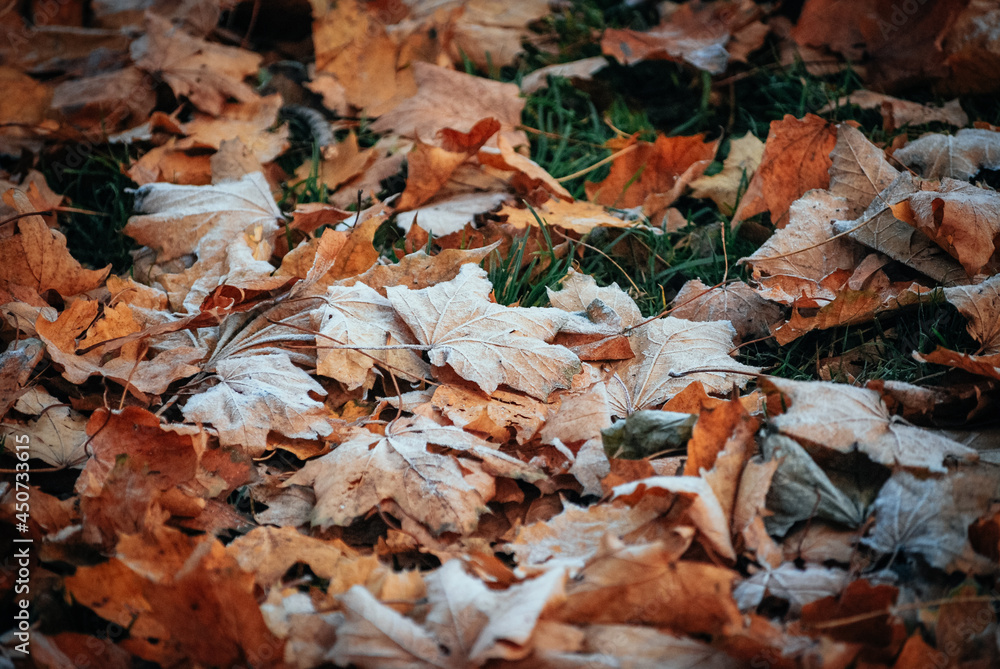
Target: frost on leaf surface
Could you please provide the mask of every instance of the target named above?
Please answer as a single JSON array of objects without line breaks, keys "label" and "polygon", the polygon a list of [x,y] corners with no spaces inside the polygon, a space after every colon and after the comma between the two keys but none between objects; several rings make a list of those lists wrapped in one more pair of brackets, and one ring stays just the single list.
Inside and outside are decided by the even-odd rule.
[{"label": "frost on leaf surface", "polygon": [[[367,285],[359,283],[352,286],[330,286],[327,291],[325,304],[313,314],[313,326],[317,331],[317,373],[342,381],[349,390],[370,384],[374,381],[372,369],[377,362],[387,366],[390,372],[413,381],[422,378],[429,372],[418,350],[366,348],[366,346],[381,347],[417,343],[408,329],[396,314],[388,300]],[[342,345],[359,347],[355,349],[329,348]]]},{"label": "frost on leaf surface", "polygon": [[[415,417],[390,424],[383,437],[361,429],[330,453],[310,462],[287,481],[286,485],[305,485],[314,487],[317,499],[312,519],[314,526],[348,525],[387,500],[393,501],[406,514],[436,532],[472,532],[493,493],[493,475],[532,480],[540,479],[541,473],[535,468],[496,450],[487,442],[455,427],[441,426],[426,418]],[[428,450],[429,443],[462,453],[462,462],[452,455]],[[472,470],[477,467],[490,476],[477,478]]]},{"label": "frost on leaf surface", "polygon": [[316,439],[330,434],[332,429],[326,418],[326,411],[322,402],[312,399],[310,393],[325,397],[326,391],[305,372],[292,364],[285,353],[220,360],[216,368],[220,383],[188,400],[183,410],[186,419],[210,424],[219,431],[220,440],[223,445],[243,445],[252,455],[260,455],[266,449],[268,432],[274,430],[294,439]]},{"label": "frost on leaf surface", "polygon": [[567,319],[567,314],[559,309],[506,307],[490,302],[488,297],[492,288],[485,271],[475,265],[466,264],[454,280],[419,290],[396,286],[387,289],[387,296],[393,307],[410,328],[420,343],[429,346],[428,357],[435,366],[449,365],[459,376],[475,383],[485,392],[492,393],[502,384],[544,400],[554,389],[570,387],[572,378],[580,369],[580,362],[576,355],[564,347],[547,343]]}]

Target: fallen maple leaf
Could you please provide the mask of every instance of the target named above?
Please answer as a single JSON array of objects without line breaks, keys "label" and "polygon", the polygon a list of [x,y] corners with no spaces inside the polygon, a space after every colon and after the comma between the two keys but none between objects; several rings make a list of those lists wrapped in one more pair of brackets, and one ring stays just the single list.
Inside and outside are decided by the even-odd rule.
[{"label": "fallen maple leaf", "polygon": [[856,527],[861,525],[866,517],[862,502],[854,499],[835,485],[826,473],[797,441],[780,434],[768,436],[763,445],[763,452],[768,461],[778,463],[767,494],[767,508],[770,514],[765,520],[768,530],[776,534],[785,534],[796,522],[811,518],[826,519],[847,527]]},{"label": "fallen maple leaf", "polygon": [[332,286],[327,289],[324,305],[313,312],[312,327],[317,333],[317,373],[341,381],[347,388],[370,387],[374,381],[373,365],[380,363],[390,373],[414,381],[424,378],[430,371],[417,350],[394,350],[388,347],[417,343],[410,331],[395,312],[387,299],[365,284],[359,283],[351,287]]},{"label": "fallen maple leaf", "polygon": [[[848,105],[856,105],[863,109],[879,109],[883,118],[883,128],[888,132],[908,125],[917,126],[935,122],[943,123],[961,128],[969,124],[968,116],[963,110],[959,99],[952,100],[939,107],[922,104],[906,100],[864,89],[860,89],[824,106],[816,113],[825,114]],[[851,127],[845,124],[841,127]]]},{"label": "fallen maple leaf", "polygon": [[66,246],[66,238],[61,232],[50,229],[41,216],[29,214],[37,210],[24,192],[14,189],[3,193],[4,202],[17,212],[17,234],[0,238],[0,285],[9,284],[28,287],[40,293],[52,289],[67,298],[93,289],[101,285],[110,270],[110,265],[100,270],[87,270],[71,256]]},{"label": "fallen maple leaf", "polygon": [[[54,467],[61,468],[81,468],[89,457],[86,447],[88,440],[85,430],[87,419],[69,406],[64,405],[39,385],[27,390],[14,404],[14,409],[23,414],[37,417],[27,423],[29,439],[28,450],[31,457],[39,459]],[[6,434],[22,430],[6,422],[2,427]]]},{"label": "fallen maple leaf", "polygon": [[177,274],[161,274],[155,278],[166,288],[173,308],[196,314],[204,298],[223,281],[236,288],[272,289],[287,282],[286,277],[272,277],[275,268],[266,261],[271,256],[269,240],[277,233],[281,213],[274,202],[268,185],[262,174],[256,173],[235,181],[208,186],[181,186],[170,184],[148,184],[135,191],[135,210],[143,214],[129,218],[125,233],[157,251],[157,263],[164,263],[188,254],[195,254],[198,260],[189,268]]},{"label": "fallen maple leaf", "polygon": [[531,652],[535,627],[539,616],[547,606],[556,606],[563,598],[565,575],[556,570],[499,592],[489,589],[481,581],[466,574],[460,560],[451,560],[427,577],[428,597],[431,605],[422,626],[381,604],[364,587],[356,586],[340,597],[348,621],[338,629],[336,642],[329,657],[343,667],[349,664],[365,668],[385,667],[387,660],[397,666],[425,666],[446,669],[481,666],[491,659],[515,660],[527,656]]},{"label": "fallen maple leaf", "polygon": [[132,58],[139,68],[162,77],[177,96],[186,96],[196,107],[214,115],[220,114],[227,99],[231,97],[243,102],[249,102],[258,97],[253,89],[242,80],[256,73],[262,60],[260,55],[243,49],[210,43],[186,33],[182,28],[172,26],[169,20],[150,12],[146,16],[145,33],[132,43],[130,49]]},{"label": "fallen maple leaf", "polygon": [[267,432],[274,430],[292,438],[312,439],[328,435],[332,432],[323,403],[312,398],[310,394],[323,397],[327,392],[307,374],[293,364],[284,353],[269,354],[223,359],[215,363],[215,373],[219,380],[217,384],[190,398],[182,410],[188,420],[211,424],[219,431],[220,441],[225,445],[242,445],[255,457],[259,456],[267,449]]},{"label": "fallen maple leaf", "polygon": [[896,151],[893,156],[908,167],[917,169],[924,178],[931,179],[951,178],[968,181],[983,169],[994,170],[1000,169],[1000,132],[984,129],[961,129],[953,136],[933,133],[924,135]]},{"label": "fallen maple leaf", "polygon": [[969,573],[984,573],[994,571],[995,565],[984,556],[975,553],[968,541],[968,527],[983,513],[985,500],[998,494],[998,481],[992,471],[964,471],[960,469],[941,477],[920,478],[907,471],[896,471],[883,487],[874,503],[875,523],[868,536],[862,539],[862,543],[882,553],[893,554],[901,550],[921,554],[931,566],[950,571],[960,570]]},{"label": "fallen maple leaf", "polygon": [[[479,517],[493,493],[493,475],[535,480],[543,476],[538,470],[496,450],[489,443],[458,428],[440,426],[423,416],[395,422],[383,437],[361,429],[330,453],[310,462],[287,481],[285,485],[306,485],[316,489],[317,499],[311,522],[317,526],[348,525],[378,506],[385,500],[393,500],[403,512],[430,528],[434,533],[455,532],[466,534],[474,530]],[[430,443],[455,451],[467,461],[463,469],[456,457],[427,450]],[[470,473],[471,461],[478,461],[488,477],[475,477]]]},{"label": "fallen maple leaf", "polygon": [[935,190],[920,190],[892,207],[892,214],[898,219],[906,221],[925,234],[960,262],[969,276],[975,276],[984,270],[993,258],[995,251],[994,240],[1000,232],[1000,195],[995,191],[978,187],[946,177]]},{"label": "fallen maple leaf", "polygon": [[788,561],[775,569],[765,569],[742,581],[735,589],[733,594],[740,609],[744,611],[758,607],[766,594],[789,601],[791,615],[797,615],[801,612],[802,606],[825,597],[837,596],[848,581],[848,573],[844,570],[815,565],[806,565],[803,569]]},{"label": "fallen maple leaf", "polygon": [[420,343],[426,346],[431,363],[437,366],[448,365],[460,376],[475,383],[485,392],[492,393],[502,384],[544,400],[553,389],[570,387],[572,377],[580,370],[578,358],[566,348],[547,344],[565,322],[557,309],[503,307],[487,300],[492,287],[482,269],[470,264],[463,266],[456,279],[417,291],[397,285],[386,290],[389,301]]},{"label": "fallen maple leaf", "polygon": [[629,208],[641,206],[654,225],[660,225],[659,220],[673,202],[680,197],[686,187],[707,169],[718,147],[719,141],[705,141],[705,135],[669,137],[660,134],[653,143],[629,138],[609,141],[609,148],[622,152],[615,160],[607,177],[599,183],[586,182],[585,187],[588,198],[594,203],[617,208]]},{"label": "fallen maple leaf", "polygon": [[975,451],[927,430],[912,426],[890,415],[877,391],[831,383],[795,381],[773,377],[762,377],[759,382],[769,396],[780,397],[785,410],[770,420],[779,432],[817,448],[826,448],[844,453],[859,450],[873,461],[890,467],[898,466],[933,472],[945,472],[944,461],[948,457],[969,460],[977,459]]},{"label": "fallen maple leaf", "polygon": [[632,622],[665,627],[682,632],[715,634],[731,626],[740,626],[740,615],[730,592],[736,572],[710,564],[679,560],[660,542],[630,546],[609,537],[601,549],[566,587],[566,603],[557,611],[558,619],[584,624]]},{"label": "fallen maple leaf", "polygon": [[[727,392],[733,385],[742,388],[758,370],[733,360],[730,356],[734,349],[735,330],[727,321],[718,321],[701,323],[668,317],[650,321],[632,330],[628,336],[630,345],[636,355],[633,359],[615,363],[612,367],[612,377],[606,382],[614,416],[624,417],[638,410],[657,407],[695,381],[699,381],[712,392]],[[700,372],[701,368],[713,370]]]},{"label": "fallen maple leaf", "polygon": [[836,144],[837,127],[810,113],[801,120],[787,114],[781,121],[772,121],[761,161],[733,217],[734,224],[768,210],[775,228],[783,228],[788,222],[789,207],[797,199],[811,189],[828,187],[830,180],[828,172],[832,162],[830,155]]},{"label": "fallen maple leaf", "polygon": [[748,53],[761,45],[768,31],[752,28],[760,10],[751,3],[730,2],[704,4],[699,2],[672,8],[658,26],[646,31],[606,29],[601,41],[602,52],[626,64],[649,60],[670,60],[689,63],[700,69],[716,74],[724,72],[730,57],[725,47],[732,34],[750,28],[742,37],[745,42],[752,33],[749,43],[737,46],[737,53],[743,60]]},{"label": "fallen maple leaf", "polygon": [[738,281],[718,287],[709,287],[696,278],[685,283],[674,299],[674,307],[671,312],[672,317],[701,322],[720,321],[729,321],[737,332],[736,340],[741,341],[768,336],[769,326],[779,321],[782,315],[782,310],[780,306],[763,298],[745,283]]},{"label": "fallen maple leaf", "polygon": [[381,115],[370,127],[373,132],[382,133],[392,131],[399,135],[414,139],[421,138],[427,140],[444,128],[451,128],[461,132],[469,132],[476,123],[485,118],[494,118],[502,124],[499,133],[514,147],[529,144],[524,131],[518,130],[525,101],[520,95],[517,85],[497,82],[417,61],[412,68],[417,87],[415,94],[399,103],[390,111]]}]

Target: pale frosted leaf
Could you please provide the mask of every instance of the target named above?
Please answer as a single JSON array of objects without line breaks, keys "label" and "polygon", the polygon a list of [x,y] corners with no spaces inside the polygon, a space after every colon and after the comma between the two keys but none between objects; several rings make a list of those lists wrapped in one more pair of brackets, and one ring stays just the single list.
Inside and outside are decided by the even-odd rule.
[{"label": "pale frosted leaf", "polygon": [[428,444],[441,446],[481,462],[489,475],[534,479],[542,476],[538,470],[492,448],[489,443],[458,428],[441,426],[424,417],[415,417],[395,422],[382,437],[361,429],[330,453],[308,463],[284,484],[312,486],[318,495],[311,522],[318,526],[348,525],[378,506],[384,500],[392,500],[407,514],[427,526],[436,534],[447,531],[465,533],[473,531],[488,501],[466,477],[456,457],[428,450]]},{"label": "pale frosted leaf", "polygon": [[921,186],[908,172],[903,172],[875,198],[860,216],[853,221],[839,220],[834,223],[834,229],[837,234],[846,233],[853,239],[894,259],[944,284],[966,283],[968,279],[961,266],[942,249],[924,234],[894,216],[891,207],[907,199],[919,190]]},{"label": "pale frosted leaf", "polygon": [[990,502],[1000,491],[996,476],[991,470],[960,470],[942,477],[922,478],[905,471],[897,471],[882,488],[873,506],[876,522],[869,535],[861,541],[880,553],[895,554],[900,551],[920,553],[931,566],[951,571],[959,570],[971,573],[993,572],[995,566],[991,561],[974,551],[968,541],[968,525],[987,512]]},{"label": "pale frosted leaf", "polygon": [[[413,381],[423,378],[430,372],[417,350],[379,350],[378,347],[417,343],[409,330],[396,314],[388,300],[367,285],[359,283],[350,287],[332,286],[327,289],[324,305],[313,312],[311,326],[317,333],[317,373],[342,381],[348,389],[371,386],[374,381],[373,367],[377,362],[383,364],[391,373]],[[357,349],[324,348],[324,346],[357,346]]]},{"label": "pale frosted leaf", "polygon": [[223,445],[241,445],[254,455],[259,455],[266,449],[268,432],[273,430],[295,439],[314,439],[329,435],[332,431],[323,402],[312,399],[310,393],[323,397],[327,392],[306,373],[293,365],[285,354],[275,354],[226,359],[218,362],[215,369],[220,380],[218,384],[190,398],[183,410],[186,419],[210,424],[218,430]]},{"label": "pale frosted leaf", "polygon": [[600,300],[620,316],[623,328],[633,327],[643,320],[640,310],[632,299],[614,283],[609,286],[599,287],[593,277],[571,269],[567,276],[563,280],[559,292],[547,287],[548,297],[553,307],[573,312],[585,312],[594,300]]},{"label": "pale frosted leaf", "polygon": [[838,595],[849,580],[848,573],[843,570],[814,565],[807,565],[801,569],[791,562],[787,562],[772,570],[762,570],[739,584],[735,589],[733,594],[741,610],[746,611],[759,605],[766,593],[789,602],[789,614],[795,616],[800,614],[802,606],[823,598]]},{"label": "pale frosted leaf", "polygon": [[845,237],[835,238],[834,221],[850,213],[849,203],[842,198],[833,196],[828,191],[812,190],[794,202],[789,209],[789,225],[776,231],[753,255],[741,260],[751,266],[753,279],[759,286],[758,291],[763,298],[789,305],[800,298],[832,300],[836,297],[836,293],[821,284],[822,279],[838,269],[854,269],[865,255],[864,247]]},{"label": "pale frosted leaf", "polygon": [[368,590],[358,584],[339,597],[346,614],[346,622],[337,629],[336,642],[326,658],[341,666],[353,665],[367,669],[411,669],[427,667],[459,669],[460,665],[451,660],[430,633],[411,620],[379,602]]},{"label": "pale frosted leaf", "polygon": [[969,321],[967,328],[970,335],[983,345],[985,354],[1000,353],[1000,275],[996,275],[977,285],[949,287],[944,289],[945,298],[958,309]]},{"label": "pale frosted leaf", "polygon": [[987,129],[961,129],[953,136],[941,134],[927,134],[908,144],[894,153],[894,157],[909,167],[916,168],[925,179],[940,179],[946,177],[968,181],[982,169],[995,170],[1000,169],[1000,132]]},{"label": "pale frosted leaf", "polygon": [[944,473],[944,458],[975,459],[975,452],[950,439],[931,431],[909,425],[891,415],[877,391],[835,383],[794,381],[767,376],[760,381],[762,388],[770,395],[780,394],[786,410],[770,420],[778,431],[799,441],[845,453],[860,451],[873,461],[891,467],[899,466]]},{"label": "pale frosted leaf", "polygon": [[440,644],[449,650],[449,657],[462,666],[473,667],[480,666],[489,659],[520,659],[531,652],[531,639],[539,616],[544,608],[563,599],[564,573],[560,570],[553,570],[535,579],[520,583],[498,592],[487,587],[482,581],[466,574],[461,560],[451,560],[427,577],[427,594],[431,607],[424,625],[433,631]]},{"label": "pale frosted leaf", "polygon": [[[668,317],[654,320],[633,329],[627,338],[636,357],[613,364],[613,375],[606,382],[613,415],[624,417],[638,410],[658,407],[696,380],[700,381],[708,392],[724,393],[730,391],[734,385],[742,389],[758,370],[733,360],[731,356],[735,331],[729,322],[720,321],[701,323]],[[676,376],[700,368],[714,370]]]},{"label": "pale frosted leaf", "polygon": [[880,193],[886,189],[900,173],[890,165],[883,150],[875,146],[857,129],[845,123],[838,126],[837,142],[831,155],[832,163],[830,170],[831,177],[829,191],[834,196],[844,198],[848,204],[848,215],[855,217],[862,213]]},{"label": "pale frosted leaf", "polygon": [[782,310],[779,305],[764,299],[744,282],[738,281],[717,287],[707,286],[698,279],[691,279],[684,284],[673,301],[674,307],[671,312],[672,317],[701,322],[716,321],[729,321],[736,330],[738,340],[742,341],[767,336],[769,332],[769,326],[781,320]]},{"label": "pale frosted leaf", "polygon": [[578,358],[566,348],[546,343],[569,317],[560,310],[552,309],[503,307],[487,300],[491,287],[484,270],[472,264],[463,266],[456,279],[421,290],[412,290],[399,286],[387,289],[389,301],[413,332],[419,342],[430,347],[428,352],[432,365],[448,365],[460,376],[475,383],[488,394],[502,384],[541,399],[557,388],[569,387],[573,376],[581,368]]}]

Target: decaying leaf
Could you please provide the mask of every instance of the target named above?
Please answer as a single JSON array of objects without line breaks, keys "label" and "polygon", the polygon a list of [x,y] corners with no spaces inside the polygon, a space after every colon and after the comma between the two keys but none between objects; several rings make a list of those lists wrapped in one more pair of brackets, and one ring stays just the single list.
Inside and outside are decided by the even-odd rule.
[{"label": "decaying leaf", "polygon": [[931,179],[949,178],[968,181],[983,169],[994,170],[1000,169],[1000,131],[977,129],[960,129],[954,136],[939,134],[927,134],[908,144],[894,153],[894,157],[909,167],[917,169],[924,178]]},{"label": "decaying leaf", "polygon": [[483,270],[470,264],[463,266],[456,278],[449,282],[418,290],[397,286],[386,289],[389,301],[420,343],[426,346],[432,365],[447,365],[462,377],[475,383],[485,392],[491,393],[502,384],[544,400],[554,389],[569,387],[572,377],[579,369],[579,359],[566,348],[545,343],[562,327],[561,311],[553,309],[502,307],[488,301],[491,286]]},{"label": "decaying leaf", "polygon": [[259,456],[267,448],[267,432],[274,430],[292,438],[313,438],[324,437],[332,432],[323,403],[310,396],[324,397],[327,392],[303,371],[293,365],[285,354],[270,354],[220,360],[214,368],[219,382],[204,392],[194,396],[184,405],[184,415],[188,420],[211,424],[217,429],[223,444],[242,445],[254,456]]},{"label": "decaying leaf", "polygon": [[827,187],[830,182],[828,171],[832,163],[830,154],[836,144],[837,130],[835,126],[811,114],[800,120],[787,114],[781,121],[772,121],[759,167],[750,182],[737,210],[733,216],[733,221],[738,222],[768,210],[775,227],[782,228],[787,224],[789,207],[798,198],[811,189]]},{"label": "decaying leaf", "polygon": [[933,472],[945,472],[944,458],[975,459],[976,453],[958,443],[929,431],[909,425],[891,416],[876,391],[825,382],[802,382],[764,376],[760,382],[766,392],[781,401],[782,413],[772,418],[772,423],[781,433],[805,443],[845,453],[858,449],[873,461],[891,467],[898,466]]},{"label": "decaying leaf", "polygon": [[[317,503],[312,515],[312,524],[320,526],[347,525],[376,508],[385,500],[393,500],[404,513],[427,526],[436,534],[443,532],[468,533],[474,529],[487,501],[493,496],[493,476],[502,476],[532,480],[542,476],[538,470],[496,450],[487,442],[455,427],[442,427],[426,418],[419,417],[397,422],[388,428],[385,437],[363,430],[358,431],[331,452],[311,462],[287,481],[285,485],[309,485],[317,491]],[[462,465],[457,457],[428,450],[431,444],[454,451],[467,460],[476,461],[487,476],[475,476],[468,463]]]}]

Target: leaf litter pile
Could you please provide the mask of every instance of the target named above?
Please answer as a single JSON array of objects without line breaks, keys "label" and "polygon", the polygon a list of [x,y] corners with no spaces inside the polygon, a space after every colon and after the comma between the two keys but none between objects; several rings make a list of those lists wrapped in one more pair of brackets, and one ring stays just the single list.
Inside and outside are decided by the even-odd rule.
[{"label": "leaf litter pile", "polygon": [[[590,24],[600,3],[437,1],[95,2],[33,3],[0,16],[6,97],[0,103],[4,183],[0,273],[3,333],[1,530],[5,545],[31,538],[30,587],[23,589],[11,547],[0,570],[0,593],[14,626],[0,637],[0,667],[899,667],[988,667],[1000,664],[1000,461],[995,416],[1000,367],[1000,194],[1000,116],[972,121],[965,110],[1000,90],[1000,11],[992,1],[872,4],[854,0],[807,0],[798,10],[740,0],[642,6],[631,23]],[[689,115],[704,126],[726,104],[731,122],[702,133],[615,127],[612,111],[592,119],[605,138],[577,168],[557,158],[578,144],[526,122],[535,100],[606,90],[618,78],[651,71],[696,89]],[[905,352],[924,374],[904,380],[863,376],[865,360],[884,355],[893,331],[797,374],[745,352],[766,350],[774,362],[800,342],[890,321],[899,329],[929,309],[950,310],[956,330]],[[826,106],[748,123],[733,95],[741,80],[761,74],[765,56],[808,77],[854,77],[861,85]],[[84,244],[84,199],[111,183],[128,223]],[[854,106],[882,127],[835,118]],[[653,270],[669,272],[654,295],[642,281]],[[135,249],[124,264],[109,251],[122,238]],[[681,268],[692,267],[721,261],[721,278]],[[101,174],[71,196],[57,186]],[[604,2],[604,18],[633,11]],[[12,617],[27,609],[29,632]]]}]

